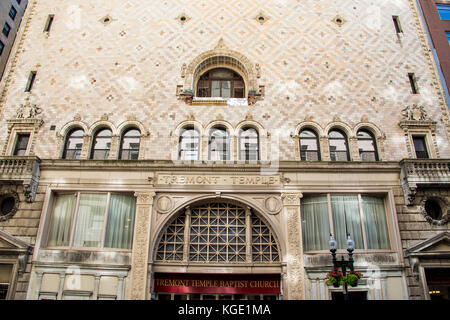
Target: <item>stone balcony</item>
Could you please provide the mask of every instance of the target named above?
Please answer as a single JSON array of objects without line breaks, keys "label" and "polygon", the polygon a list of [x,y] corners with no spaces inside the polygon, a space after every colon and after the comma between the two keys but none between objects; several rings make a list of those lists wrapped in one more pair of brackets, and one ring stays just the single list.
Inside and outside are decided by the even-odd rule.
[{"label": "stone balcony", "polygon": [[15,184],[23,184],[24,188],[24,193],[28,202],[33,202],[34,200],[40,177],[40,166],[41,160],[35,156],[0,156],[0,181]]},{"label": "stone balcony", "polygon": [[441,187],[439,186],[450,185],[450,159],[405,159],[400,162],[401,168],[401,181],[407,205],[412,205],[418,188]]}]

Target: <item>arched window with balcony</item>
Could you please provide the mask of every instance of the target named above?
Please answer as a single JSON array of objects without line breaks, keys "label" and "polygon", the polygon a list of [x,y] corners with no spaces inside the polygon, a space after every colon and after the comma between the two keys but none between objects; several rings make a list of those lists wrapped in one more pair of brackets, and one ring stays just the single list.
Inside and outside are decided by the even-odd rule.
[{"label": "arched window with balcony", "polygon": [[211,70],[207,71],[200,76],[197,85],[197,97],[209,97],[232,98],[245,98],[245,84],[243,78],[236,72],[230,69],[222,68],[216,68]]},{"label": "arched window with balcony", "polygon": [[301,160],[312,161],[320,161],[321,159],[320,155],[319,142],[318,136],[314,130],[308,128],[300,131],[299,139],[300,149],[300,156]]},{"label": "arched window with balcony", "polygon": [[109,157],[111,145],[112,135],[112,131],[108,128],[104,128],[99,130],[98,130],[94,137],[91,152],[90,159],[108,159]]},{"label": "arched window with balcony", "polygon": [[328,134],[330,155],[331,161],[349,161],[350,159],[347,138],[345,133],[338,129],[331,129]]},{"label": "arched window with balcony", "polygon": [[140,143],[140,139],[141,133],[138,129],[134,128],[130,128],[124,132],[121,138],[120,150],[119,155],[119,159],[128,160],[137,160],[139,156]]},{"label": "arched window with balcony", "polygon": [[239,160],[259,160],[259,137],[258,132],[255,128],[251,127],[245,127],[240,130],[239,137]]},{"label": "arched window with balcony", "polygon": [[357,138],[359,154],[362,161],[378,161],[378,157],[375,137],[374,136],[370,131],[363,129],[362,129],[357,132]]},{"label": "arched window with balcony", "polygon": [[225,127],[215,127],[210,130],[209,140],[208,145],[209,143],[209,154],[208,159],[214,161],[223,161],[230,160],[230,150],[229,135]]},{"label": "arched window with balcony", "polygon": [[64,159],[79,159],[81,155],[82,145],[83,147],[84,131],[80,128],[74,128],[67,134],[62,157]]},{"label": "arched window with balcony", "polygon": [[186,127],[181,130],[179,141],[179,160],[199,160],[200,140],[200,135],[198,131],[193,127]]}]

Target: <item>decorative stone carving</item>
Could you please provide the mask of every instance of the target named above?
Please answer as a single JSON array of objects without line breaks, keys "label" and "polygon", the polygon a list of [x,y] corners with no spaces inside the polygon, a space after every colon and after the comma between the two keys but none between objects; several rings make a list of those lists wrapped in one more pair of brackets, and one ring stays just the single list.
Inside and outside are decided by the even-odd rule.
[{"label": "decorative stone carving", "polygon": [[4,191],[0,193],[0,204],[3,204],[3,200],[4,201],[9,198],[13,198],[14,200],[14,204],[10,211],[6,213],[0,212],[0,222],[2,221],[6,221],[13,217],[18,210],[19,205],[20,201],[19,196],[17,192],[11,191]]},{"label": "decorative stone carving", "polygon": [[165,214],[171,211],[173,207],[173,203],[172,199],[168,196],[161,196],[157,201],[157,209],[159,213],[164,214]]},{"label": "decorative stone carving", "polygon": [[301,193],[286,193],[282,194],[283,205],[286,206],[296,206],[300,205],[300,200],[303,196],[303,194]]},{"label": "decorative stone carving", "polygon": [[411,105],[413,106],[408,106],[404,109],[402,111],[402,115],[404,119],[404,120],[408,120],[419,121],[429,120],[426,112],[423,106],[420,106],[416,104]]},{"label": "decorative stone carving", "polygon": [[187,66],[186,67],[186,63],[183,63],[183,64],[181,68],[181,77],[184,78],[185,78]]},{"label": "decorative stone carving", "polygon": [[261,76],[261,69],[259,63],[257,63],[255,64],[256,74],[257,78],[260,78]]},{"label": "decorative stone carving", "polygon": [[42,113],[42,108],[39,107],[35,104],[31,104],[28,98],[27,97],[25,104],[21,104],[19,108],[17,109],[16,114],[16,118],[19,119],[33,119],[37,118],[38,115]]},{"label": "decorative stone carving", "polygon": [[287,260],[287,274],[286,278],[287,288],[287,299],[292,300],[301,300],[305,299],[304,276],[303,249],[302,248],[302,234],[300,216],[300,200],[303,196],[302,193],[283,193],[282,197],[284,208],[284,214],[287,224]]},{"label": "decorative stone carving", "polygon": [[[439,226],[447,224],[450,220],[449,208],[449,204],[447,200],[445,198],[432,196],[433,197],[426,197],[422,199],[419,206],[422,214],[428,222],[429,223],[433,225],[437,225]],[[442,212],[442,217],[441,215],[440,219],[435,219],[429,215],[429,214],[426,210],[425,206],[425,202],[430,199],[432,199],[437,202],[438,202]]]},{"label": "decorative stone carving", "polygon": [[155,192],[151,191],[139,191],[135,193],[137,200],[136,213],[135,228],[133,245],[130,280],[130,289],[129,300],[142,300],[146,299],[147,293],[147,280],[148,252],[150,229],[150,219]]},{"label": "decorative stone carving", "polygon": [[273,196],[269,196],[271,197],[266,198],[265,203],[264,201],[265,207],[268,212],[269,213],[274,215],[279,213],[281,211],[282,205],[280,200],[279,199],[279,198]]}]

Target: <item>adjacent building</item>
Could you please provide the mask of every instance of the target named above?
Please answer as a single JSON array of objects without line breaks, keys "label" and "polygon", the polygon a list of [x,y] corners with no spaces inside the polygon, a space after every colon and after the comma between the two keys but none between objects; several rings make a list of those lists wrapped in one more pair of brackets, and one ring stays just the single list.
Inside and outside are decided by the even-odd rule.
[{"label": "adjacent building", "polygon": [[0,3],[0,26],[2,29],[0,36],[0,79],[2,78],[7,62],[23,16],[29,0],[5,0]]},{"label": "adjacent building", "polygon": [[426,31],[429,36],[433,53],[435,54],[439,70],[442,73],[444,85],[449,93],[450,83],[450,1],[434,0],[419,0],[421,10],[426,26]]},{"label": "adjacent building", "polygon": [[347,236],[354,240],[355,269],[363,274],[358,286],[350,288],[351,299],[448,299],[450,264],[449,229],[450,173],[449,115],[444,93],[415,0],[338,2],[318,1],[192,1],[146,2],[134,0],[70,1],[31,0],[26,11],[9,68],[0,85],[0,193],[0,294],[5,299],[52,299],[297,300],[342,299],[342,287],[328,286],[324,279],[332,267],[329,245],[330,233],[338,242],[337,256],[346,255]]}]

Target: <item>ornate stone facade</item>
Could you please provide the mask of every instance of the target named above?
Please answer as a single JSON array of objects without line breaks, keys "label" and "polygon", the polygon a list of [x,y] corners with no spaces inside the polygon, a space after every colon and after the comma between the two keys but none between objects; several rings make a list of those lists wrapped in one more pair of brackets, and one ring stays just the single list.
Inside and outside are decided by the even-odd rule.
[{"label": "ornate stone facade", "polygon": [[[363,197],[368,196],[382,200],[388,241],[383,250],[370,247],[366,229],[361,226],[365,244],[355,252],[356,269],[366,273],[359,288],[370,299],[428,299],[425,273],[429,265],[420,258],[428,240],[445,241],[449,223],[431,223],[423,212],[426,199],[434,199],[448,211],[448,168],[450,153],[448,111],[414,0],[344,2],[331,5],[328,0],[308,1],[190,1],[150,2],[113,0],[109,2],[30,0],[6,73],[0,85],[0,140],[1,144],[0,191],[18,194],[14,214],[0,220],[0,230],[31,245],[34,251],[21,275],[13,277],[9,298],[158,299],[154,281],[159,274],[276,276],[281,281],[277,299],[331,299],[340,292],[323,282],[332,265],[325,239],[318,239],[322,246],[312,250],[306,229],[308,210],[305,206],[317,195],[326,199],[330,230],[320,230],[326,237],[335,232],[333,199],[342,195],[357,198],[359,216],[363,216]],[[188,259],[189,247],[184,247],[182,262],[159,261],[154,254],[167,227],[191,229],[177,218],[191,215],[191,209],[210,202],[235,205],[246,209],[245,226],[251,226],[252,216],[266,226],[279,248],[279,260],[256,264],[252,260],[251,232],[246,228],[246,260],[239,263],[194,263]],[[49,238],[53,231],[52,216],[58,212],[56,202],[68,194],[105,194],[110,205],[112,196],[136,196],[132,246],[112,249],[103,239],[95,246],[90,238],[82,245],[74,245],[74,229],[63,244],[52,245]],[[211,69],[231,69],[243,82],[242,98],[197,97],[199,77]],[[218,127],[228,134],[226,162],[211,157],[211,131]],[[300,140],[305,129],[314,132],[320,161],[306,160]],[[344,135],[348,161],[337,161],[329,133],[335,128]],[[189,144],[195,147],[195,159],[182,159],[181,135],[187,128],[199,134]],[[91,160],[96,136],[102,129],[109,129],[102,159]],[[29,187],[33,174],[23,174],[23,159],[38,163],[39,183]],[[370,136],[377,161],[365,161],[361,131]],[[416,159],[414,137],[425,137],[429,160]],[[121,158],[128,129],[139,131],[127,146],[135,158]],[[111,212],[105,209],[102,231],[94,230],[91,235],[105,236]],[[29,134],[23,158],[17,156],[18,138]],[[402,20],[403,35],[396,35],[391,16],[397,16]],[[31,70],[37,73],[31,92],[23,92]],[[408,74],[414,72],[420,94],[412,94]],[[257,143],[251,142],[241,133],[249,128],[257,132]],[[50,32],[41,32],[50,14],[55,16]],[[257,160],[251,160],[246,148],[257,150]],[[68,142],[73,130],[80,130],[82,135]],[[77,200],[72,211],[80,211]],[[75,156],[66,158],[68,148]]]}]

